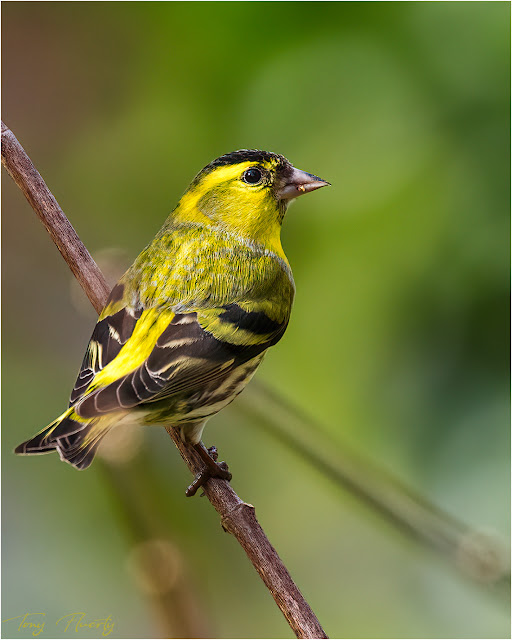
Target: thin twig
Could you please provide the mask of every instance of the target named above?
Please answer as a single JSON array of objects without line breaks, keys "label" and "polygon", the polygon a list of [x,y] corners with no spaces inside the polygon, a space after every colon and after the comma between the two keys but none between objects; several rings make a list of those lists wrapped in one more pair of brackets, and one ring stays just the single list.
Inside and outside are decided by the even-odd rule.
[{"label": "thin twig", "polygon": [[[233,534],[244,549],[294,632],[297,638],[327,638],[317,618],[293,581],[287,570],[256,519],[253,507],[240,499],[227,481],[211,477],[204,486],[204,492],[221,517],[221,521],[225,530]],[[109,289],[99,269],[15,136],[2,122],[2,162],[40,218],[97,312],[101,311],[107,300]],[[193,448],[183,442],[172,427],[167,430],[194,475],[203,465]]]},{"label": "thin twig", "polygon": [[[221,517],[222,527],[235,536],[256,569],[294,632],[298,638],[327,638],[314,614],[291,578],[287,570],[256,519],[254,507],[240,499],[227,481],[213,478],[203,486],[204,492]],[[168,426],[167,431],[175,443],[181,455],[194,474],[202,469],[203,463],[194,449],[183,443],[176,429]]]}]

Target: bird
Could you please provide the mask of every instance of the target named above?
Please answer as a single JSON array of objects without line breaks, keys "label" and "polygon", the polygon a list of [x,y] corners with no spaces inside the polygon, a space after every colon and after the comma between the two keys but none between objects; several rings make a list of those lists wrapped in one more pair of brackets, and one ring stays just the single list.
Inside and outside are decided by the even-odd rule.
[{"label": "bird", "polygon": [[218,157],[198,173],[158,233],[114,286],[94,328],[66,410],[38,434],[16,447],[15,454],[28,455],[57,451],[61,459],[79,470],[90,466],[101,440],[115,425],[131,423],[178,428],[182,440],[194,446],[205,466],[187,490],[190,496],[212,476],[232,479],[226,463],[217,463],[216,448],[206,449],[201,439],[206,421],[235,399],[251,379],[268,349],[280,340],[288,326],[295,292],[293,275],[281,243],[281,227],[289,203],[298,196],[331,184],[294,166],[284,156],[267,151],[242,149]]}]

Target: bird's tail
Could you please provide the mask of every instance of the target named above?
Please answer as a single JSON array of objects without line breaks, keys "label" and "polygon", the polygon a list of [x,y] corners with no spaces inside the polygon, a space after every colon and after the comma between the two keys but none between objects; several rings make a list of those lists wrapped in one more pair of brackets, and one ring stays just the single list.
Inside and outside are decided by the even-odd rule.
[{"label": "bird's tail", "polygon": [[98,446],[102,438],[112,425],[112,421],[103,418],[91,419],[85,421],[74,413],[73,408],[71,408],[32,438],[19,445],[15,450],[16,454],[25,455],[42,454],[57,450],[62,460],[69,463],[78,469],[86,469],[92,462]]}]

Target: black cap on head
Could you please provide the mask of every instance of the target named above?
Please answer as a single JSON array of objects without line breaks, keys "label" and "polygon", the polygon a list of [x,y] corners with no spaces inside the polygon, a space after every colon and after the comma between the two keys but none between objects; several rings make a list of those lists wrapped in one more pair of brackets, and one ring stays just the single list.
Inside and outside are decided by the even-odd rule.
[{"label": "black cap on head", "polygon": [[209,164],[205,169],[221,166],[236,164],[249,161],[250,162],[260,163],[274,160],[279,162],[288,164],[288,161],[281,155],[266,151],[258,150],[244,149],[225,154],[221,156]]},{"label": "black cap on head", "polygon": [[201,171],[194,179],[193,184],[197,182],[201,177],[209,173],[218,167],[238,164],[244,162],[264,163],[272,160],[276,162],[276,169],[279,171],[287,167],[291,166],[287,159],[281,155],[266,151],[260,150],[243,149],[237,151],[231,152],[223,155],[214,160],[205,167]]}]

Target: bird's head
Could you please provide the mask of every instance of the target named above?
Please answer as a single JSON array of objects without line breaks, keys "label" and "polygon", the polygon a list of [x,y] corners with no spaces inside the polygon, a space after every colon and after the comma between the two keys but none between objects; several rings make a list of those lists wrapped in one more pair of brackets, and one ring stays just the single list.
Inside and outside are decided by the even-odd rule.
[{"label": "bird's head", "polygon": [[303,194],[330,184],[315,176],[294,168],[286,158],[280,155],[265,151],[251,150],[240,150],[221,156],[209,164],[198,174],[181,200],[175,212],[180,221],[202,222],[236,234],[245,239],[266,243],[279,236],[280,228],[287,206],[291,200]]}]

